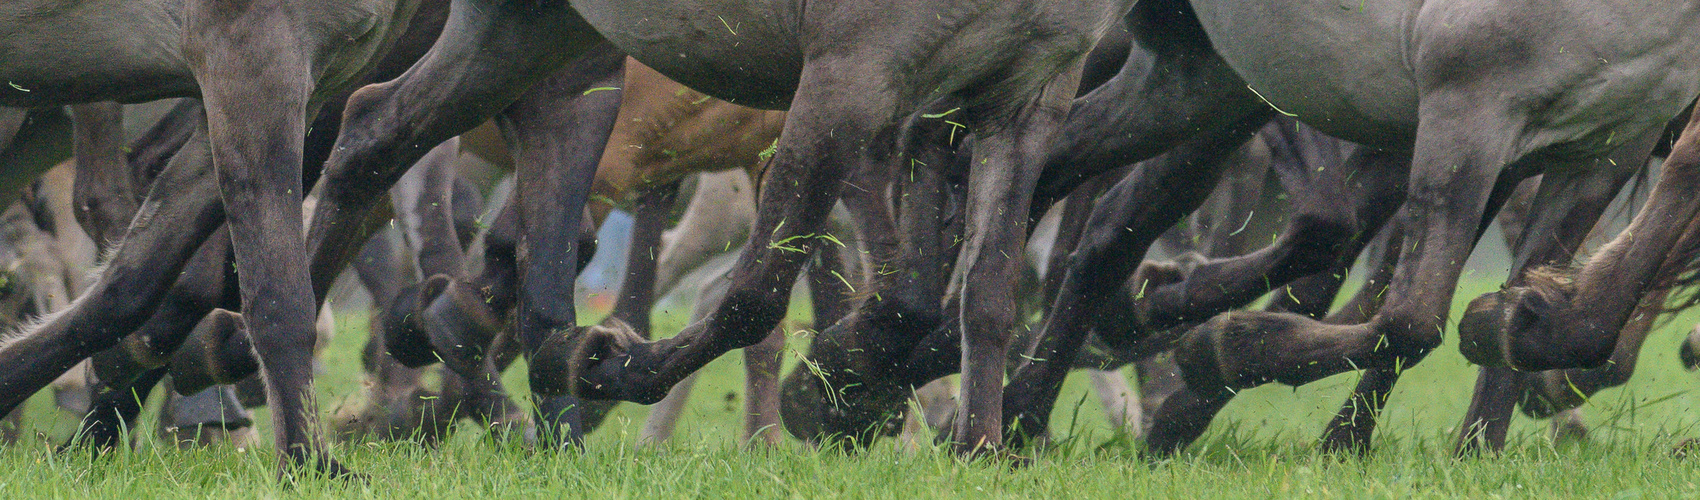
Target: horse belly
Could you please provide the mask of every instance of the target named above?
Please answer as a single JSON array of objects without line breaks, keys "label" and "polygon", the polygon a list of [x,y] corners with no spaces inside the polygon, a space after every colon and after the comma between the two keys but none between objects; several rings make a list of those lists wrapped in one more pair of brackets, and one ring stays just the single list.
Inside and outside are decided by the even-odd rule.
[{"label": "horse belly", "polygon": [[1407,21],[1418,6],[1411,0],[1293,0],[1258,2],[1223,0],[1194,0],[1192,4],[1214,47],[1252,88],[1279,111],[1289,114],[1329,134],[1352,141],[1377,146],[1409,145],[1416,126],[1417,91],[1403,54]]},{"label": "horse belly", "polygon": [[803,60],[793,2],[778,0],[572,0],[573,7],[608,40],[644,64],[693,89],[736,104],[767,109],[786,109],[797,87]]},{"label": "horse belly", "polygon": [[181,0],[103,0],[81,1],[26,0],[0,3],[0,79],[6,82],[0,89],[0,106],[29,107],[107,100],[134,102],[168,97],[193,96],[197,89],[195,81],[180,53],[182,34]]}]

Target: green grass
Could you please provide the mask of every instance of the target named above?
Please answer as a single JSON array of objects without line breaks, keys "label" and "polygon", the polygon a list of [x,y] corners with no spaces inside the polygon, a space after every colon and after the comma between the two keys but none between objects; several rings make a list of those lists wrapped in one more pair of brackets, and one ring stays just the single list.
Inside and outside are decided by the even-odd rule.
[{"label": "green grass", "polygon": [[[1409,370],[1383,417],[1374,454],[1361,460],[1316,455],[1312,443],[1357,377],[1350,373],[1297,389],[1269,386],[1245,391],[1221,415],[1200,442],[1176,460],[1150,465],[1136,456],[1137,442],[1112,432],[1083,380],[1070,379],[1052,421],[1060,439],[1023,468],[996,461],[964,462],[931,445],[912,448],[887,440],[860,454],[808,450],[795,441],[777,450],[744,450],[738,445],[742,385],[739,355],[711,363],[672,442],[652,448],[634,446],[646,408],[626,404],[576,452],[538,453],[516,443],[491,440],[469,425],[435,450],[397,443],[336,443],[335,455],[370,478],[367,482],[277,481],[269,444],[246,450],[228,446],[180,451],[143,436],[136,448],[92,459],[84,453],[55,454],[49,450],[75,426],[71,418],[52,409],[43,395],[30,402],[27,425],[34,436],[0,450],[0,498],[198,498],[216,495],[275,497],[547,497],[654,498],[801,497],[938,498],[972,496],[1055,498],[1067,496],[1187,498],[1388,497],[1551,497],[1632,498],[1700,497],[1695,481],[1700,462],[1670,457],[1671,445],[1700,433],[1694,377],[1679,368],[1674,347],[1697,318],[1686,314],[1657,331],[1648,342],[1636,376],[1628,386],[1599,394],[1587,408],[1592,440],[1578,444],[1554,444],[1545,437],[1546,423],[1517,417],[1504,455],[1456,461],[1449,455],[1451,438],[1469,397],[1475,373],[1457,354],[1454,338],[1422,364]],[[324,413],[342,404],[357,404],[359,379],[353,371],[365,320],[349,315],[326,354],[327,372],[317,382]],[[1458,295],[1460,303],[1494,286],[1488,280],[1470,280]],[[657,330],[674,331],[683,326],[682,313],[659,316]],[[519,369],[508,373],[509,388],[524,392]],[[269,416],[261,410],[258,425],[269,443]]]}]

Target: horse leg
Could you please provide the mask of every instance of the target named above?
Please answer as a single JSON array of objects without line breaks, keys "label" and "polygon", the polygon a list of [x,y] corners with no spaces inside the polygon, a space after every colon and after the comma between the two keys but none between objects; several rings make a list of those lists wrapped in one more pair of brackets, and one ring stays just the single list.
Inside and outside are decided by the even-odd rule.
[{"label": "horse leg", "polygon": [[76,131],[75,164],[78,179],[72,187],[78,221],[100,248],[107,248],[116,244],[138,209],[136,191],[131,184],[133,176],[124,151],[123,107],[115,102],[71,106]]},{"label": "horse leg", "polygon": [[1077,186],[1100,174],[1157,156],[1200,132],[1227,128],[1251,113],[1266,112],[1267,107],[1213,49],[1209,37],[1191,13],[1164,8],[1164,2],[1138,2],[1126,19],[1135,29],[1135,45],[1120,71],[1101,86],[1075,101],[1065,126],[1050,147],[1044,172],[1036,188],[1032,206],[1042,211],[1074,191]]},{"label": "horse leg", "polygon": [[[239,306],[233,293],[234,277],[231,273],[229,241],[225,231],[217,231],[194,255],[160,300],[158,308],[140,326],[120,340],[117,346],[95,353],[91,358],[91,370],[106,391],[117,391],[123,394],[135,393],[145,397],[157,382],[157,372],[164,372],[174,353],[191,334],[198,322],[216,307],[233,308]],[[81,424],[80,435],[105,436],[123,422],[109,420],[116,416],[127,422],[134,422],[134,415],[110,406],[104,409],[91,407]],[[95,405],[131,405],[125,397],[97,398]],[[96,448],[106,445],[96,440]]]},{"label": "horse leg", "polygon": [[952,434],[959,453],[978,453],[1003,447],[1004,376],[1009,342],[1015,320],[1015,304],[1011,293],[1018,277],[1028,218],[1011,219],[1011,214],[1029,214],[1033,190],[1042,172],[1044,155],[1054,135],[1062,128],[1080,75],[1079,61],[1050,82],[1007,123],[995,128],[1002,133],[977,138],[968,180],[969,197],[966,212],[965,239],[952,280],[961,299],[962,358],[961,394],[964,400]]},{"label": "horse leg", "polygon": [[[1659,136],[1651,134],[1627,144],[1605,161],[1590,168],[1549,172],[1543,175],[1535,192],[1528,200],[1528,208],[1516,207],[1512,214],[1526,214],[1524,225],[1515,229],[1516,235],[1511,244],[1516,261],[1505,287],[1527,287],[1535,270],[1548,266],[1563,266],[1572,260],[1621,188],[1647,160],[1646,156]],[[1528,390],[1533,374],[1516,372],[1503,366],[1486,365],[1481,368],[1475,394],[1461,425],[1454,452],[1461,455],[1478,452],[1483,447],[1490,451],[1502,449],[1515,401]],[[1503,295],[1490,292],[1472,301],[1458,327],[1463,342],[1494,337],[1498,330],[1496,315]],[[1470,352],[1473,346],[1461,345],[1461,349]]]},{"label": "horse leg", "polygon": [[1311,169],[1297,175],[1313,175],[1304,186],[1288,189],[1298,201],[1290,224],[1274,244],[1245,256],[1207,261],[1189,268],[1182,281],[1150,287],[1137,312],[1145,329],[1162,330],[1219,313],[1252,300],[1272,290],[1271,285],[1279,285],[1350,262],[1397,209],[1403,197],[1407,161],[1403,154],[1360,148],[1344,163],[1318,173]]},{"label": "horse leg", "polygon": [[[274,438],[282,474],[301,468],[337,476],[349,473],[327,453],[317,426],[318,406],[312,388],[312,352],[316,340],[313,325],[317,312],[302,239],[303,150],[319,44],[300,30],[302,12],[251,5],[216,4],[191,8],[184,43],[191,70],[199,83],[206,112],[212,158],[234,253],[243,313],[237,323],[245,323],[264,377],[267,399],[275,419]],[[267,37],[250,36],[254,32],[267,32]]]},{"label": "horse leg", "polygon": [[5,166],[4,175],[0,175],[0,207],[9,206],[18,199],[22,192],[42,174],[73,154],[75,124],[62,107],[49,107],[26,111],[10,109],[5,112],[12,118],[0,117],[0,164]]},{"label": "horse leg", "polygon": [[743,442],[748,446],[776,446],[782,442],[779,385],[778,377],[781,366],[781,356],[786,340],[784,326],[777,327],[762,341],[744,348],[745,372],[745,398]]},{"label": "horse leg", "polygon": [[[1618,343],[1607,363],[1597,368],[1554,370],[1530,374],[1529,384],[1521,402],[1524,413],[1533,418],[1547,418],[1583,406],[1589,397],[1601,390],[1626,384],[1634,372],[1640,349],[1666,302],[1667,291],[1656,291],[1645,297],[1619,335]],[[1580,424],[1579,415],[1571,415],[1582,429],[1584,435],[1586,427]],[[1561,429],[1566,422],[1555,420],[1554,429]]]},{"label": "horse leg", "polygon": [[28,332],[0,345],[0,365],[18,367],[0,374],[0,411],[8,411],[84,358],[112,346],[142,324],[157,307],[188,261],[223,219],[224,207],[219,201],[217,184],[212,179],[211,158],[207,151],[206,131],[203,126],[172,161],[153,188],[137,219],[144,224],[132,224],[122,248],[94,284],[66,310],[52,315]]},{"label": "horse leg", "polygon": [[[570,338],[550,339],[549,351],[532,365],[534,375],[542,371],[555,374],[550,380],[534,379],[533,389],[549,394],[576,394],[582,397],[618,399],[646,403],[660,399],[671,386],[725,352],[754,344],[766,338],[783,316],[793,284],[838,196],[851,164],[871,164],[890,156],[890,147],[873,144],[875,139],[893,137],[900,108],[895,94],[881,78],[870,76],[858,54],[836,54],[804,63],[800,84],[760,192],[760,212],[753,237],[735,266],[727,296],[705,322],[692,325],[673,338],[645,343],[633,333],[591,329]],[[859,75],[854,79],[843,78],[847,70]]]},{"label": "horse leg", "polygon": [[[1690,221],[1700,210],[1700,201],[1689,195],[1700,185],[1700,173],[1689,167],[1700,162],[1700,113],[1694,113],[1674,147],[1643,208],[1625,230],[1594,254],[1574,277],[1573,291],[1556,297],[1538,283],[1503,290],[1496,304],[1480,304],[1484,310],[1476,315],[1491,322],[1488,328],[1466,328],[1460,323],[1461,347],[1469,361],[1486,366],[1508,366],[1527,371],[1595,367],[1607,361],[1617,345],[1619,332],[1641,300],[1651,291],[1668,286],[1687,266],[1664,266],[1664,257],[1680,241],[1685,228],[1669,221]],[[1564,299],[1563,306],[1552,304],[1554,299]]]},{"label": "horse leg", "polygon": [[89,411],[78,429],[66,446],[85,446],[97,453],[118,448],[124,445],[124,436],[134,428],[144,404],[150,393],[168,371],[163,368],[156,368],[144,372],[133,379],[114,385],[109,385],[103,382],[96,384]]},{"label": "horse leg", "polygon": [[[1365,324],[1347,325],[1324,324],[1301,316],[1260,312],[1222,314],[1185,334],[1175,355],[1191,391],[1206,400],[1229,400],[1237,390],[1270,382],[1300,385],[1352,369],[1396,369],[1413,365],[1440,343],[1454,288],[1467,256],[1474,247],[1486,215],[1491,215],[1537,158],[1531,157],[1530,145],[1517,142],[1522,118],[1512,111],[1481,106],[1476,87],[1465,86],[1427,97],[1420,108],[1407,204],[1410,244],[1404,247],[1383,307]],[[1157,453],[1170,453],[1183,447],[1198,434],[1188,432],[1165,436],[1154,433],[1150,443]],[[1158,417],[1208,421],[1212,414],[1182,416],[1164,411]]]},{"label": "horse leg", "polygon": [[[953,152],[929,145],[945,142],[947,136],[913,142],[907,154],[893,159],[909,165],[886,163],[866,165],[847,181],[842,203],[854,221],[868,269],[881,271],[852,276],[834,275],[818,290],[829,295],[818,299],[835,308],[857,294],[862,296],[853,309],[836,321],[817,323],[819,330],[805,357],[805,369],[794,370],[785,382],[783,408],[787,432],[808,441],[826,439],[843,442],[847,447],[865,446],[889,431],[889,425],[901,417],[905,401],[912,396],[914,388],[939,376],[936,363],[919,366],[908,363],[919,341],[940,330],[946,319],[939,309],[951,278],[950,237],[959,231],[947,226],[945,213],[953,195],[953,186],[942,171]],[[829,245],[816,255],[840,252]],[[954,370],[955,358],[948,363]]]},{"label": "horse leg", "polygon": [[430,358],[443,361],[448,370],[442,372],[444,401],[437,401],[431,406],[443,408],[435,416],[445,420],[432,423],[434,436],[447,430],[457,409],[486,424],[507,420],[517,405],[506,396],[498,374],[484,358],[483,352],[492,336],[462,337],[457,329],[459,317],[431,307],[439,298],[477,304],[482,299],[467,287],[457,286],[465,276],[465,254],[455,227],[453,197],[459,141],[452,138],[432,149],[391,191],[392,203],[403,208],[397,216],[413,251],[414,262],[425,280],[421,285],[405,287],[397,291],[413,296],[397,299],[407,302],[406,314],[385,323],[386,335],[400,333],[393,330],[422,331],[421,346],[428,345],[432,351]]},{"label": "horse leg", "polygon": [[579,443],[585,430],[582,424],[586,409],[575,397],[551,391],[554,373],[536,360],[546,340],[578,327],[572,300],[578,257],[578,235],[596,168],[618,110],[619,93],[612,90],[585,94],[585,87],[614,87],[620,83],[623,58],[611,53],[593,67],[603,78],[584,83],[582,76],[566,73],[538,84],[496,119],[514,151],[518,179],[516,197],[524,253],[519,268],[519,298],[515,327],[531,365],[532,389],[538,398],[537,417],[540,439]]},{"label": "horse leg", "polygon": [[[432,147],[479,125],[513,103],[532,85],[555,73],[575,57],[594,51],[614,52],[566,3],[498,2],[486,0],[454,0],[443,35],[420,61],[393,81],[367,86],[350,95],[343,124],[321,181],[320,197],[308,233],[314,293],[321,298],[370,234],[356,230],[388,188]],[[600,80],[604,73],[586,72],[585,80]],[[592,54],[590,64],[601,63],[602,56]]]},{"label": "horse leg", "polygon": [[1066,266],[1053,271],[1065,274],[1041,331],[1026,360],[1015,370],[1004,399],[1010,424],[1038,436],[1046,429],[1056,395],[1088,332],[1088,320],[1106,301],[1103,296],[1120,292],[1147,249],[1163,231],[1181,220],[1190,209],[1202,203],[1214,187],[1213,180],[1227,165],[1220,161],[1267,119],[1267,114],[1253,114],[1237,125],[1190,140],[1165,156],[1142,163],[1100,197]]},{"label": "horse leg", "polygon": [[1091,369],[1087,372],[1093,388],[1097,394],[1113,429],[1132,435],[1139,435],[1144,418],[1140,404],[1141,399],[1137,388],[1133,387],[1120,371]]},{"label": "horse leg", "polygon": [[643,188],[639,194],[633,210],[634,224],[631,231],[631,243],[626,258],[626,271],[613,308],[607,319],[623,322],[634,330],[646,336],[650,331],[650,314],[656,295],[656,279],[658,271],[658,254],[662,251],[661,240],[679,191],[679,185],[677,181]]}]

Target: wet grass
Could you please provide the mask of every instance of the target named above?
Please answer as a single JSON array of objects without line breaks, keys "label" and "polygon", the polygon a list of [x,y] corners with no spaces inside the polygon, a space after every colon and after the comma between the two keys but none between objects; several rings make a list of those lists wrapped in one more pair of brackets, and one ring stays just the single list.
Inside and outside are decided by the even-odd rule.
[{"label": "wet grass", "polygon": [[[1698,317],[1687,314],[1657,331],[1647,344],[1636,378],[1628,386],[1599,394],[1585,409],[1593,430],[1587,443],[1553,443],[1546,435],[1546,423],[1519,417],[1512,427],[1509,448],[1503,455],[1459,460],[1449,455],[1453,431],[1467,404],[1475,373],[1456,352],[1454,339],[1406,375],[1383,418],[1374,453],[1366,458],[1341,458],[1316,454],[1314,440],[1358,376],[1349,373],[1297,389],[1272,385],[1242,392],[1199,443],[1175,460],[1153,464],[1139,458],[1137,441],[1112,431],[1083,380],[1070,380],[1052,420],[1059,439],[1022,468],[995,459],[965,462],[930,444],[908,445],[887,440],[860,454],[810,450],[793,441],[774,451],[740,448],[741,362],[735,354],[709,365],[674,440],[661,446],[635,447],[646,408],[626,404],[588,440],[584,452],[535,452],[516,442],[496,440],[469,425],[436,449],[396,443],[337,443],[334,453],[347,464],[367,475],[368,481],[277,480],[270,445],[176,450],[139,431],[136,448],[93,458],[84,453],[53,453],[51,449],[75,424],[40,395],[29,406],[28,436],[17,445],[0,448],[0,498],[199,498],[217,495],[248,497],[582,497],[618,498],[837,497],[875,498],[1012,497],[1303,498],[1516,497],[1661,498],[1700,496],[1700,458],[1676,459],[1668,452],[1681,440],[1700,435],[1696,379],[1679,367],[1674,347]],[[347,367],[355,367],[365,319],[345,316],[341,333],[332,342],[318,387],[326,414],[341,404],[358,404],[359,380]],[[1458,295],[1461,302],[1495,285],[1473,279]],[[658,317],[658,330],[671,331],[684,326],[681,313]],[[523,393],[523,378],[516,369],[508,374],[510,386]],[[258,411],[260,431],[268,432],[269,416]],[[145,419],[136,429],[153,429]]]}]

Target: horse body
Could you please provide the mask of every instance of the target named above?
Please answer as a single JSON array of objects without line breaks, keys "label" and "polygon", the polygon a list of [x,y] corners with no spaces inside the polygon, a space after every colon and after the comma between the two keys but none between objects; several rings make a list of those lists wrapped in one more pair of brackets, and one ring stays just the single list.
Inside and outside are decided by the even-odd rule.
[{"label": "horse body", "polygon": [[1363,3],[1328,0],[1303,0],[1295,2],[1229,2],[1206,0],[1191,3],[1214,48],[1251,88],[1278,108],[1329,134],[1358,143],[1380,146],[1408,145],[1416,126],[1417,84],[1404,55],[1411,19],[1422,5],[1419,0],[1376,0]]},{"label": "horse body", "polygon": [[39,1],[9,2],[0,8],[0,77],[9,87],[0,92],[0,106],[31,107],[109,100],[138,102],[168,97],[196,96],[198,87],[187,62],[180,51],[185,27],[184,0],[91,0],[83,1]]},{"label": "horse body", "polygon": [[1700,21],[1694,4],[1666,13],[1664,3],[1622,0],[1603,8],[1596,2],[1558,1],[1512,6],[1470,1],[1375,0],[1361,3],[1321,1],[1249,3],[1201,0],[1191,3],[1217,51],[1252,88],[1275,107],[1337,137],[1377,147],[1407,147],[1414,143],[1421,98],[1437,88],[1480,82],[1498,89],[1495,97],[1540,126],[1529,128],[1534,135],[1520,140],[1530,148],[1591,139],[1597,142],[1596,154],[1613,134],[1626,139],[1632,132],[1668,122],[1700,88],[1695,62],[1697,45],[1679,40]]},{"label": "horse body", "polygon": [[[0,76],[10,87],[0,92],[0,105],[24,108],[100,101],[141,102],[173,97],[199,97],[202,82],[198,82],[189,60],[198,57],[187,44],[195,17],[211,11],[186,0],[33,0],[0,5]],[[320,94],[347,86],[403,29],[417,2],[389,0],[342,0],[331,2],[313,2],[290,6],[307,12],[290,13],[311,20],[291,35],[338,43],[321,43],[322,52],[313,76]],[[279,36],[283,33],[257,32],[253,36]]]},{"label": "horse body", "polygon": [[[1030,95],[1071,61],[1057,54],[1084,55],[1131,1],[1062,2],[1041,4],[975,1],[959,6],[932,5],[918,6],[902,0],[807,5],[777,1],[690,0],[637,2],[606,0],[577,0],[573,7],[604,36],[636,59],[686,86],[735,104],[770,109],[786,109],[799,86],[805,61],[819,58],[856,57],[859,71],[892,75],[900,79],[889,86],[901,92],[900,102],[913,104],[971,87],[989,103],[1011,95]],[[987,77],[1006,68],[1019,70],[993,80]],[[1021,30],[1024,36],[1008,36],[1012,30]]]}]

